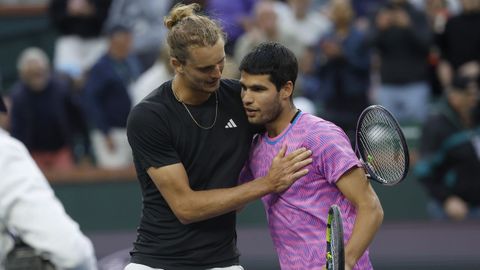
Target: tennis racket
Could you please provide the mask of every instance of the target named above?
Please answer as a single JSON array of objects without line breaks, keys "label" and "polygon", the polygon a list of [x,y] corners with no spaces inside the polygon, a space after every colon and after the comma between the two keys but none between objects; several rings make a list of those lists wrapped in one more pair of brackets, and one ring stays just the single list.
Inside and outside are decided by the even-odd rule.
[{"label": "tennis racket", "polygon": [[326,265],[326,270],[344,270],[345,262],[344,250],[343,229],[343,224],[340,209],[337,205],[333,204],[330,208],[328,214],[327,228],[326,235],[327,242]]},{"label": "tennis racket", "polygon": [[404,180],[408,172],[409,166],[409,156],[408,149],[404,135],[397,121],[389,111],[380,105],[371,105],[362,112],[357,122],[356,133],[356,143],[355,150],[366,172],[367,177],[384,185],[390,186],[395,185]]}]

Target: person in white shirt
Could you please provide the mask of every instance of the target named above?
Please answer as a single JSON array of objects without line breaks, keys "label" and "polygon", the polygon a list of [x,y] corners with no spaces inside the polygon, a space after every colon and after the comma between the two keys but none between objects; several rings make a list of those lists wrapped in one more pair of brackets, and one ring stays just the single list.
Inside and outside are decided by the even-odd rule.
[{"label": "person in white shirt", "polygon": [[[55,196],[53,191],[48,182],[37,166],[24,145],[19,141],[9,135],[4,129],[0,127],[0,270],[3,270],[6,256],[13,249],[14,241],[10,233],[14,232],[21,240],[31,247],[39,254],[50,261],[57,269],[86,270],[97,270],[96,260],[92,243],[80,230],[78,224],[67,215],[62,204]],[[0,95],[0,115],[6,113],[5,105]]]}]

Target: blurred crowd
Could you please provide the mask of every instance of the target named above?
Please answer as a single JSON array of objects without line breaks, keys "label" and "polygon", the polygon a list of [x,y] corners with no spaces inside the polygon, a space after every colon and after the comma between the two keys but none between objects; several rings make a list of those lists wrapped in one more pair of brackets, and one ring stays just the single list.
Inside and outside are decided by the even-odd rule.
[{"label": "blurred crowd", "polygon": [[[480,0],[238,0],[231,1],[217,0],[190,1],[156,0],[45,0],[51,24],[58,34],[52,59],[41,49],[34,46],[25,49],[17,58],[18,82],[8,91],[9,118],[1,122],[12,135],[24,143],[42,171],[66,171],[82,166],[115,169],[132,166],[132,158],[125,131],[126,120],[131,108],[162,83],[173,77],[165,44],[166,29],[163,24],[163,18],[174,4],[196,2],[202,5],[204,12],[220,22],[227,34],[225,77],[238,78],[238,64],[245,54],[262,41],[277,41],[289,47],[299,59],[300,72],[295,91],[295,103],[300,109],[336,123],[346,131],[353,143],[356,121],[362,110],[370,104],[380,104],[389,109],[402,125],[414,125],[422,128],[417,161],[412,171],[433,198],[429,208],[432,216],[462,219],[474,212],[480,217],[480,140],[478,100],[478,85],[480,70]],[[1,1],[7,3],[30,1]]]}]

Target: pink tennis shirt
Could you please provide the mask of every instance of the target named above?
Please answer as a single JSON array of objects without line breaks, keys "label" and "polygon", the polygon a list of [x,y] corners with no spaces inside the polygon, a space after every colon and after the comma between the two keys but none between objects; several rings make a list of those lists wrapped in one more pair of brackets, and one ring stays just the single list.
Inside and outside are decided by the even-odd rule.
[{"label": "pink tennis shirt", "polygon": [[[332,123],[307,113],[300,113],[296,118],[281,134],[274,138],[269,138],[266,133],[258,136],[254,141],[249,158],[239,177],[241,183],[266,175],[275,156],[284,144],[288,145],[287,152],[303,147],[312,150],[313,163],[308,167],[309,173],[297,181],[288,189],[282,193],[270,194],[262,197],[267,216],[271,237],[279,258],[281,269],[286,270],[308,270],[320,269],[325,264],[326,250],[326,226],[329,207],[333,204],[337,204],[341,210],[344,228],[344,239],[346,243],[350,239],[356,216],[356,211],[354,207],[339,190],[335,184],[343,174],[353,167],[361,166],[356,156],[345,133],[338,127]],[[373,269],[369,259],[367,250],[360,259],[354,269]]]}]

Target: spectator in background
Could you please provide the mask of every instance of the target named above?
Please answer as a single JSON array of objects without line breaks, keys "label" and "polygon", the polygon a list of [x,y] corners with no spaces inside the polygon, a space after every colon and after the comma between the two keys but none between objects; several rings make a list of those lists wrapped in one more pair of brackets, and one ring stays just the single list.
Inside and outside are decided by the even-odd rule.
[{"label": "spectator in background", "polygon": [[416,9],[406,0],[390,0],[384,7],[380,9],[374,20],[375,24],[372,30],[372,42],[380,60],[380,84],[377,98],[379,103],[389,109],[400,122],[423,122],[427,116],[430,93],[430,89],[427,79],[427,58],[431,42],[431,35],[425,15]]},{"label": "spectator in background", "polygon": [[173,68],[170,64],[170,59],[168,51],[168,47],[165,43],[162,47],[157,57],[155,64],[146,71],[142,73],[136,82],[132,86],[130,95],[132,98],[133,105],[138,104],[141,100],[158,87],[165,82],[173,78],[174,76],[174,72]]},{"label": "spectator in background", "polygon": [[285,32],[292,33],[299,44],[302,48],[302,52],[307,47],[315,44],[331,27],[331,22],[323,13],[318,10],[312,10],[312,0],[287,0],[287,9],[282,5],[277,4],[276,9],[278,16],[278,20],[280,24],[280,28]]},{"label": "spectator in background", "polygon": [[137,79],[140,74],[140,65],[136,57],[131,55],[132,34],[129,28],[121,25],[116,25],[110,29],[108,34],[109,42],[109,48],[107,53],[101,57],[88,74],[84,92],[85,109],[88,121],[92,128],[91,134],[91,138],[93,149],[96,159],[97,165],[103,168],[116,168],[130,166],[132,163],[131,151],[127,141],[126,132],[126,120],[131,108],[131,99],[129,95],[129,89],[132,83]]},{"label": "spectator in background", "polygon": [[474,77],[480,75],[480,1],[476,0],[461,0],[462,12],[458,15],[450,18],[447,22],[442,35],[440,35],[438,43],[442,56],[442,62],[440,68],[440,79],[444,87],[448,87],[451,81],[452,75],[459,72],[465,75]]},{"label": "spectator in background", "polygon": [[[28,153],[27,149],[17,140],[9,136],[5,130],[0,127],[0,242],[0,269],[3,269],[3,264],[6,256],[13,247],[13,238],[8,232],[13,233],[42,256],[51,261],[57,269],[93,270],[97,269],[95,256],[92,244],[88,238],[79,230],[79,225],[67,215],[61,203],[55,196],[47,181]],[[5,114],[5,107],[0,95],[0,115]]]},{"label": "spectator in background", "polygon": [[11,94],[12,108],[10,118],[11,132],[12,136],[23,142],[40,168],[44,170],[68,170],[73,168],[74,164],[71,147],[72,125],[71,120],[72,112],[81,110],[73,105],[70,86],[68,82],[51,73],[47,55],[39,48],[32,47],[24,50],[19,57],[17,67],[20,79],[13,87]]},{"label": "spectator in background", "polygon": [[219,22],[226,33],[227,37],[227,42],[225,46],[225,51],[227,55],[232,56],[234,52],[234,49],[237,39],[243,34],[249,23],[251,13],[255,4],[259,0],[238,0],[234,1],[216,0],[205,0],[205,10],[208,15]]},{"label": "spectator in background", "polygon": [[418,178],[425,187],[432,198],[428,206],[428,211],[433,218],[444,219],[461,220],[471,217],[480,218],[480,132],[478,120],[473,117],[473,110],[478,105],[479,90],[476,81],[459,75],[452,82],[452,86],[446,92],[446,98],[440,102],[424,125],[419,149],[421,158],[416,167],[415,171]]},{"label": "spectator in background", "polygon": [[163,23],[163,17],[166,15],[172,4],[172,0],[138,0],[134,1],[126,0],[113,0],[109,11],[108,18],[105,24],[105,28],[109,29],[116,25],[122,24],[127,26],[132,30],[133,40],[132,52],[138,57],[143,71],[147,69],[153,65],[158,55],[161,46],[164,42],[166,34],[166,29]]},{"label": "spectator in background", "polygon": [[235,46],[234,58],[237,65],[241,62],[242,58],[256,46],[263,42],[270,41],[275,41],[281,43],[290,49],[299,57],[302,53],[303,47],[295,38],[294,34],[283,31],[279,24],[278,17],[275,8],[275,4],[270,1],[260,1],[255,4],[253,15],[253,22],[251,27],[244,34],[239,37]]},{"label": "spectator in background", "polygon": [[356,122],[363,109],[369,105],[368,97],[368,93],[370,85],[370,51],[367,46],[366,33],[356,27],[354,23],[355,15],[349,0],[330,0],[331,19],[333,23],[333,29],[326,34],[320,41],[316,49],[316,72],[320,82],[317,93],[312,93],[313,98],[317,97],[316,101],[321,103],[321,107],[323,108],[322,117],[333,122],[342,128],[353,143],[355,135]]},{"label": "spectator in background", "polygon": [[54,60],[54,69],[65,74],[74,79],[77,83],[82,83],[84,78],[84,72],[90,68],[106,50],[107,45],[105,40],[101,33],[105,19],[106,19],[111,0],[51,0],[49,4],[49,15],[53,25],[60,34],[55,43]]}]

